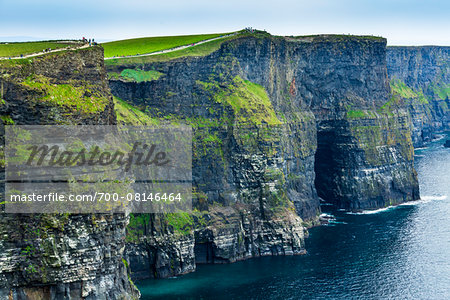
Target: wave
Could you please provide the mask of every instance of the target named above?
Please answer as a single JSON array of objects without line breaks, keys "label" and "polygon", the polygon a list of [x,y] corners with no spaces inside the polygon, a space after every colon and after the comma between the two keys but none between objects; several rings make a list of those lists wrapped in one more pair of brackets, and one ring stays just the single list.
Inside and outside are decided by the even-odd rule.
[{"label": "wave", "polygon": [[325,213],[323,213],[319,215],[319,218],[331,219],[335,219],[335,216],[331,214]]},{"label": "wave", "polygon": [[420,204],[427,203],[431,201],[441,201],[447,199],[447,195],[436,195],[432,196],[421,196],[421,199],[419,200],[414,201],[410,201],[387,207],[374,210],[365,210],[358,212],[348,212],[345,214],[358,215],[365,215],[376,214],[394,209],[400,206],[414,206]]},{"label": "wave", "polygon": [[440,134],[435,136],[437,137],[432,140],[434,142],[439,141],[445,138],[445,135],[442,135]]},{"label": "wave", "polygon": [[[433,201],[440,201],[445,200],[449,197],[446,195],[433,195],[431,196],[421,196],[421,200],[424,201],[428,201],[426,202]],[[419,199],[418,201],[420,201]]]},{"label": "wave", "polygon": [[325,226],[334,226],[338,224],[348,224],[345,222],[341,221],[337,221],[335,216],[331,214],[327,213],[322,213],[321,215],[320,213],[319,220],[320,220],[322,225]]},{"label": "wave", "polygon": [[330,220],[329,223],[332,224],[344,224],[345,225],[349,223],[342,221],[340,221]]},{"label": "wave", "polygon": [[396,207],[397,206],[389,206],[387,207],[374,210],[365,210],[357,212],[348,212],[345,214],[356,215],[366,215],[375,214],[387,211]]}]

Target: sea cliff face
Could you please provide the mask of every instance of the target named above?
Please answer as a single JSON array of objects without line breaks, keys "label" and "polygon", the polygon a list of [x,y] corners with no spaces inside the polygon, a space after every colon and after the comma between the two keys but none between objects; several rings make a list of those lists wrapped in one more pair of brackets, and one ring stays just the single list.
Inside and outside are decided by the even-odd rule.
[{"label": "sea cliff face", "polygon": [[299,54],[297,72],[301,76],[296,80],[300,97],[314,113],[317,125],[318,145],[315,164],[316,179],[315,184],[320,197],[340,208],[352,210],[377,208],[417,199],[419,195],[416,174],[413,167],[413,150],[409,129],[409,120],[406,109],[394,98],[390,95],[386,69],[386,39],[370,37],[354,37],[325,36],[319,37],[298,39],[295,44],[295,54]]},{"label": "sea cliff face", "polygon": [[[128,222],[127,216],[116,214],[82,215],[60,214],[38,214],[30,215],[1,213],[0,219],[0,299],[130,299],[139,297],[139,293],[132,284],[127,275],[127,268],[122,259],[126,226]],[[1,119],[1,139],[4,143],[4,125],[19,124],[55,125],[62,124],[84,125],[89,124],[116,124],[116,118],[112,99],[106,79],[102,48],[96,47],[87,49],[43,56],[31,60],[5,61],[0,63]],[[1,196],[3,200],[4,185],[1,184]],[[1,174],[4,181],[4,159]]]},{"label": "sea cliff face", "polygon": [[[367,37],[327,36],[280,38],[261,33],[224,42],[219,50],[202,57],[187,57],[165,61],[152,61],[135,64],[123,59],[108,66],[109,82],[113,95],[141,110],[155,122],[179,122],[193,125],[195,134],[193,172],[195,195],[193,212],[168,215],[134,215],[128,228],[126,253],[135,277],[165,277],[195,270],[195,263],[222,263],[263,255],[280,255],[304,253],[304,229],[317,221],[320,198],[341,208],[352,210],[379,208],[419,198],[417,178],[413,165],[413,151],[408,110],[398,98],[390,93],[386,67],[386,40],[379,38]],[[134,73],[152,75],[148,80],[134,80],[121,75]]]},{"label": "sea cliff face", "polygon": [[317,224],[321,200],[347,210],[373,209],[419,199],[417,177],[413,163],[413,143],[418,144],[427,139],[427,133],[445,127],[448,122],[447,106],[448,66],[448,50],[444,49],[386,49],[386,40],[381,38],[341,36],[277,37],[258,32],[224,42],[217,50],[203,56],[144,60],[138,63],[122,59],[109,64],[107,81],[101,47],[96,47],[13,62],[7,61],[0,63],[0,110],[3,142],[4,124],[124,124],[153,126],[164,123],[187,124],[193,126],[193,211],[167,214],[96,215],[0,215],[0,298],[24,299],[28,297],[60,299],[116,299],[139,297],[128,276],[131,270],[132,278],[166,277],[193,272],[197,263],[226,263],[258,256],[302,254],[306,252],[304,241],[308,227]]},{"label": "sea cliff face", "polygon": [[394,92],[402,98],[411,114],[413,125],[412,137],[415,146],[420,147],[433,138],[435,132],[450,129],[450,112],[449,108],[450,102],[450,47],[428,46],[422,47],[388,47],[387,54],[387,62],[388,74],[391,81],[391,87]]},{"label": "sea cliff face", "polygon": [[[254,45],[245,42],[234,44],[202,59],[176,61],[147,67],[165,75],[154,81],[137,83],[111,80],[110,85],[116,96],[141,108],[154,118],[166,119],[170,122],[184,122],[194,127],[193,155],[194,203],[195,208],[192,214],[183,213],[166,216],[150,216],[148,222],[136,222],[137,226],[128,228],[138,245],[130,247],[129,258],[133,270],[133,261],[142,260],[139,253],[143,253],[150,266],[142,276],[164,277],[195,270],[195,262],[222,263],[263,255],[288,255],[304,253],[304,230],[303,221],[315,222],[319,212],[319,201],[314,186],[314,156],[316,148],[316,133],[314,116],[309,110],[303,109],[294,92],[289,92],[293,77],[282,70],[289,66],[279,52],[270,57],[270,44],[263,40],[253,40]],[[256,58],[261,63],[255,64],[255,51],[262,51]],[[295,211],[301,211],[304,219],[300,218]],[[273,85],[272,89],[265,89],[263,85]],[[237,57],[233,51],[245,54]],[[135,216],[136,220],[141,220],[145,216]],[[284,103],[283,97],[292,103]],[[271,98],[279,100],[271,103]]]}]

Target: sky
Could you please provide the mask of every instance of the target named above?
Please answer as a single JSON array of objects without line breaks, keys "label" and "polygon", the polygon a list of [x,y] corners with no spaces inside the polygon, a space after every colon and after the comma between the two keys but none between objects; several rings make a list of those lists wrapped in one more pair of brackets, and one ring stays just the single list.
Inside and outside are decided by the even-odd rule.
[{"label": "sky", "polygon": [[236,31],[249,26],[278,35],[345,34],[382,36],[387,38],[389,45],[450,45],[450,0],[278,0],[274,1],[216,0],[158,0],[130,0],[126,1],[102,0],[0,0],[0,41],[26,40],[37,39],[94,38],[98,41],[115,40],[139,37],[207,33],[216,33]]}]

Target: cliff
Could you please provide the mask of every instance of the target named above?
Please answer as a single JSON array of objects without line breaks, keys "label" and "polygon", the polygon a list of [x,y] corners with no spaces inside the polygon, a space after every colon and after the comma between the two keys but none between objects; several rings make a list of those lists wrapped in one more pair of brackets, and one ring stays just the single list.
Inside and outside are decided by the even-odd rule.
[{"label": "cliff", "polygon": [[156,122],[179,122],[193,125],[195,131],[193,172],[195,193],[194,212],[169,215],[133,215],[127,233],[127,255],[135,277],[163,277],[185,273],[195,269],[195,263],[221,263],[263,255],[280,255],[304,253],[304,229],[316,222],[320,209],[320,198],[340,208],[351,210],[373,209],[419,198],[417,178],[413,165],[413,151],[408,110],[398,97],[390,93],[386,67],[386,42],[383,38],[340,36],[276,37],[259,32],[222,43],[219,49],[204,56],[167,59],[114,60],[107,65],[110,87],[120,106],[133,105],[134,110]]},{"label": "cliff", "polygon": [[426,46],[421,47],[388,47],[387,56],[387,66],[393,92],[400,96],[407,106],[411,114],[413,122],[413,136],[414,145],[419,147],[424,145],[424,143],[431,140],[437,131],[446,130],[450,129],[450,112],[449,108],[450,102],[450,47]]},{"label": "cliff", "polygon": [[193,126],[193,211],[165,214],[131,214],[129,219],[123,215],[0,215],[0,298],[17,298],[117,299],[139,297],[129,278],[130,269],[134,278],[167,277],[194,271],[197,263],[226,263],[258,256],[302,254],[306,252],[304,241],[308,227],[317,224],[321,201],[332,203],[335,207],[350,210],[374,209],[420,198],[413,158],[413,142],[419,144],[448,123],[448,48],[386,48],[386,39],[374,37],[336,36],[278,37],[260,32],[229,38],[217,47],[198,56],[152,56],[136,59],[119,59],[107,61],[108,81],[101,47],[45,55],[31,60],[6,61],[0,62],[0,116],[4,124],[127,124],[152,126],[164,123],[187,124]]},{"label": "cliff", "polygon": [[[139,297],[138,292],[129,280],[126,265],[122,259],[125,244],[124,240],[128,218],[124,215],[101,214],[95,215],[50,214],[18,215],[1,213],[0,220],[0,299],[130,299]],[[2,145],[4,141],[4,125],[13,124],[116,124],[116,117],[103,63],[103,48],[97,47],[81,50],[64,52],[38,57],[31,60],[4,61],[0,62],[0,82],[1,100],[0,113],[2,121],[1,130]],[[4,181],[4,160],[2,159],[2,178]],[[2,200],[5,186],[1,185]]]}]

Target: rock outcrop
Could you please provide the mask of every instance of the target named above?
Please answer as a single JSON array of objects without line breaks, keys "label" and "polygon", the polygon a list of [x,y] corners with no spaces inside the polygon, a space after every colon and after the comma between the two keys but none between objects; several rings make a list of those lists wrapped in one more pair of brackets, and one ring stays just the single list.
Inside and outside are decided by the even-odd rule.
[{"label": "rock outcrop", "polygon": [[[139,293],[129,279],[127,271],[127,264],[123,259],[125,232],[128,221],[127,215],[118,214],[75,215],[67,214],[38,214],[30,215],[1,213],[0,212],[0,299],[133,299],[139,297]],[[4,124],[78,124],[116,124],[116,118],[103,64],[103,50],[99,47],[86,49],[39,57],[30,60],[12,61],[3,61],[0,66],[0,83],[1,99],[0,112],[2,121],[1,130],[1,139],[4,143]],[[1,174],[4,181],[4,159]],[[2,200],[5,186],[1,184]]]},{"label": "rock outcrop", "polygon": [[435,132],[450,129],[450,64],[450,47],[428,46],[421,47],[388,47],[387,56],[387,60],[388,74],[391,81],[391,85],[393,92],[402,98],[409,110],[412,118],[413,124],[412,138],[415,146],[420,147],[433,138]]},{"label": "rock outcrop", "polygon": [[[419,198],[417,177],[413,165],[413,152],[408,111],[399,98],[390,94],[386,68],[386,40],[381,38],[340,36],[274,37],[262,32],[224,42],[219,49],[203,57],[185,57],[166,61],[152,60],[135,64],[122,60],[112,62],[108,67],[112,94],[141,110],[158,122],[178,122],[190,124],[195,128],[193,173],[195,193],[194,212],[165,215],[136,215],[128,228],[127,254],[133,270],[141,277],[163,277],[185,273],[195,269],[195,263],[224,263],[255,256],[305,253],[303,241],[305,227],[317,221],[320,197],[338,207],[352,210],[373,209]],[[157,74],[146,80],[134,80],[122,75],[134,73]]]}]

